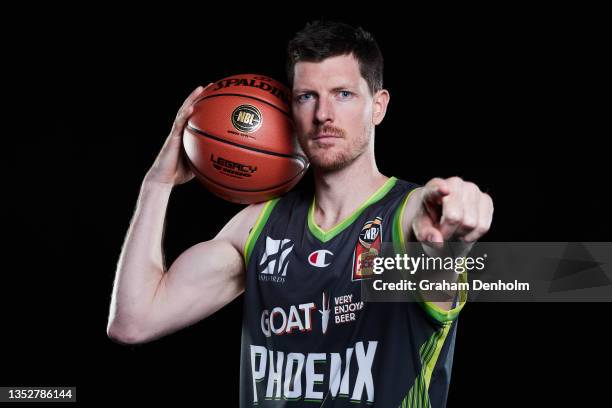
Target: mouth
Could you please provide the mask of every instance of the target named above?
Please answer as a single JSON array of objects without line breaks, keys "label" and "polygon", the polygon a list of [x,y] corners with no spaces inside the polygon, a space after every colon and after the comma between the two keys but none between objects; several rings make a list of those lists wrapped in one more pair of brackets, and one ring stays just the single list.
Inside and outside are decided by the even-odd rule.
[{"label": "mouth", "polygon": [[312,140],[318,140],[335,138],[339,138],[341,137],[333,134],[319,134],[312,138]]}]

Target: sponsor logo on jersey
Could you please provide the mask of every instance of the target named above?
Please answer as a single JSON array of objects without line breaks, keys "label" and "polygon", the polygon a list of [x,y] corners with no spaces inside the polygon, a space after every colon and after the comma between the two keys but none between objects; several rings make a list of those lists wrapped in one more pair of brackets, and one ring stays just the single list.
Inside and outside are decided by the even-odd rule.
[{"label": "sponsor logo on jersey", "polygon": [[[263,334],[267,337],[278,336],[290,334],[303,333],[307,334],[313,332],[313,317],[312,312],[317,309],[321,316],[321,332],[324,336],[328,331],[330,321],[337,325],[353,322],[357,320],[365,305],[356,295],[352,294],[331,297],[329,292],[322,292],[322,300],[318,308],[315,302],[304,303],[297,305],[292,305],[287,308],[278,306],[271,309],[264,309],[261,314],[260,325]],[[330,306],[333,300],[333,307]]]},{"label": "sponsor logo on jersey", "polygon": [[[353,347],[346,348],[344,353],[313,353],[289,352],[270,350],[264,346],[250,345],[250,364],[252,373],[253,403],[257,403],[262,400],[290,400],[295,401],[302,400],[310,402],[321,402],[326,398],[345,397],[356,403],[362,402],[373,403],[375,399],[375,392],[372,369],[377,349],[378,341],[357,341]],[[357,374],[352,377],[351,372]]]},{"label": "sponsor logo on jersey", "polygon": [[382,217],[377,217],[373,220],[367,221],[362,228],[353,254],[352,281],[371,278],[373,275],[373,268],[374,258],[378,256],[381,250],[382,230]]},{"label": "sponsor logo on jersey", "polygon": [[259,275],[260,281],[268,281],[278,283],[283,283],[285,282],[289,260],[288,256],[291,252],[294,246],[293,242],[289,239],[276,240],[267,236],[266,238],[265,251],[259,263],[259,267],[263,267]]},{"label": "sponsor logo on jersey", "polygon": [[322,297],[322,305],[321,310],[318,311],[321,313],[322,331],[323,334],[326,334],[329,320],[330,309],[329,305],[330,301],[329,295],[328,297],[325,292],[323,292]]},{"label": "sponsor logo on jersey", "polygon": [[295,330],[302,332],[310,332],[312,329],[312,318],[311,311],[317,308],[314,302],[302,304],[297,306],[293,305],[290,306],[288,313],[281,307],[274,307],[271,311],[267,310],[263,310],[261,317],[261,328],[263,333],[267,338],[273,335],[279,335],[290,334]]},{"label": "sponsor logo on jersey", "polygon": [[[291,305],[288,310],[282,307],[275,307],[271,310],[265,309],[262,311],[260,323],[262,332],[266,336],[291,334],[299,332],[304,333],[311,333],[313,322],[312,315],[312,311],[317,309],[317,305],[313,302],[296,305]],[[330,298],[328,294],[323,292],[321,306],[319,312],[321,315],[321,330],[322,334],[326,334],[328,326],[330,313]]]},{"label": "sponsor logo on jersey", "polygon": [[356,296],[354,301],[354,294],[347,294],[349,295],[338,296],[334,297],[334,324],[341,324],[356,321],[357,315],[364,307],[364,302],[356,299]]},{"label": "sponsor logo on jersey", "polygon": [[331,264],[331,258],[334,254],[328,250],[316,250],[311,253],[308,257],[308,261],[310,265],[317,267],[325,267]]}]

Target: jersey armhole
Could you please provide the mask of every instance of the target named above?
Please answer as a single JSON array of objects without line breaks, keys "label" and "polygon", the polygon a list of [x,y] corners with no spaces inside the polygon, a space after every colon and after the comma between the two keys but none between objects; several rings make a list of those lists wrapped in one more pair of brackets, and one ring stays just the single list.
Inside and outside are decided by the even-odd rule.
[{"label": "jersey armhole", "polygon": [[[467,300],[467,290],[459,290],[458,302],[454,302],[453,307],[449,310],[445,310],[436,305],[432,302],[422,301],[418,302],[427,314],[438,323],[443,324],[449,324],[453,322],[465,305]],[[406,239],[402,230],[404,211],[412,193],[418,189],[414,187],[406,196],[394,214],[392,231],[393,244],[395,252],[399,254],[403,254],[407,252],[406,243]],[[459,282],[467,282],[467,271],[460,275]]]},{"label": "jersey armhole", "polygon": [[280,199],[281,198],[276,198],[266,202],[259,215],[255,223],[249,232],[244,248],[243,252],[244,254],[245,268],[247,268],[249,263],[250,257],[254,246],[273,209]]}]

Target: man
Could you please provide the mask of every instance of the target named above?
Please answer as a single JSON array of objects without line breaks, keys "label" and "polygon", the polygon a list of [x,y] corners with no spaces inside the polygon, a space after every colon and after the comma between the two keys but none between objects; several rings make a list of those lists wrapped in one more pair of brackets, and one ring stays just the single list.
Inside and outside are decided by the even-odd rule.
[{"label": "man", "polygon": [[489,229],[493,211],[492,200],[474,185],[457,178],[431,180],[423,187],[379,173],[374,156],[374,129],[383,120],[390,96],[382,86],[383,61],[378,46],[370,34],[341,23],[317,22],[306,26],[289,44],[288,76],[293,90],[292,109],[297,137],[314,170],[315,197],[296,191],[267,202],[250,205],[235,215],[213,239],[196,245],[182,253],[166,272],[163,261],[162,232],[167,204],[172,187],[194,178],[180,155],[182,131],[202,88],[195,89],[180,109],[171,132],[143,183],[137,207],[119,260],[108,325],[108,336],[125,343],[145,342],[170,333],[205,318],[245,292],[241,369],[241,406],[444,406],[449,385],[457,315],[465,302],[363,303],[359,283],[372,277],[368,254],[383,242],[415,240],[439,243],[454,240],[473,243]]}]

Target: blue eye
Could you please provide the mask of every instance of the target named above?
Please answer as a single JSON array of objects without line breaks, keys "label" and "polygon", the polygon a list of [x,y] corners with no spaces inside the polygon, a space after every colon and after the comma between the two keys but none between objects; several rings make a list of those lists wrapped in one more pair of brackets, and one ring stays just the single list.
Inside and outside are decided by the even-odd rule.
[{"label": "blue eye", "polygon": [[312,98],[312,94],[309,94],[308,93],[304,94],[298,95],[297,100],[299,102],[304,102],[311,99]]},{"label": "blue eye", "polygon": [[352,92],[348,91],[340,91],[340,95],[341,97],[346,99],[347,98],[351,97],[352,96]]}]

